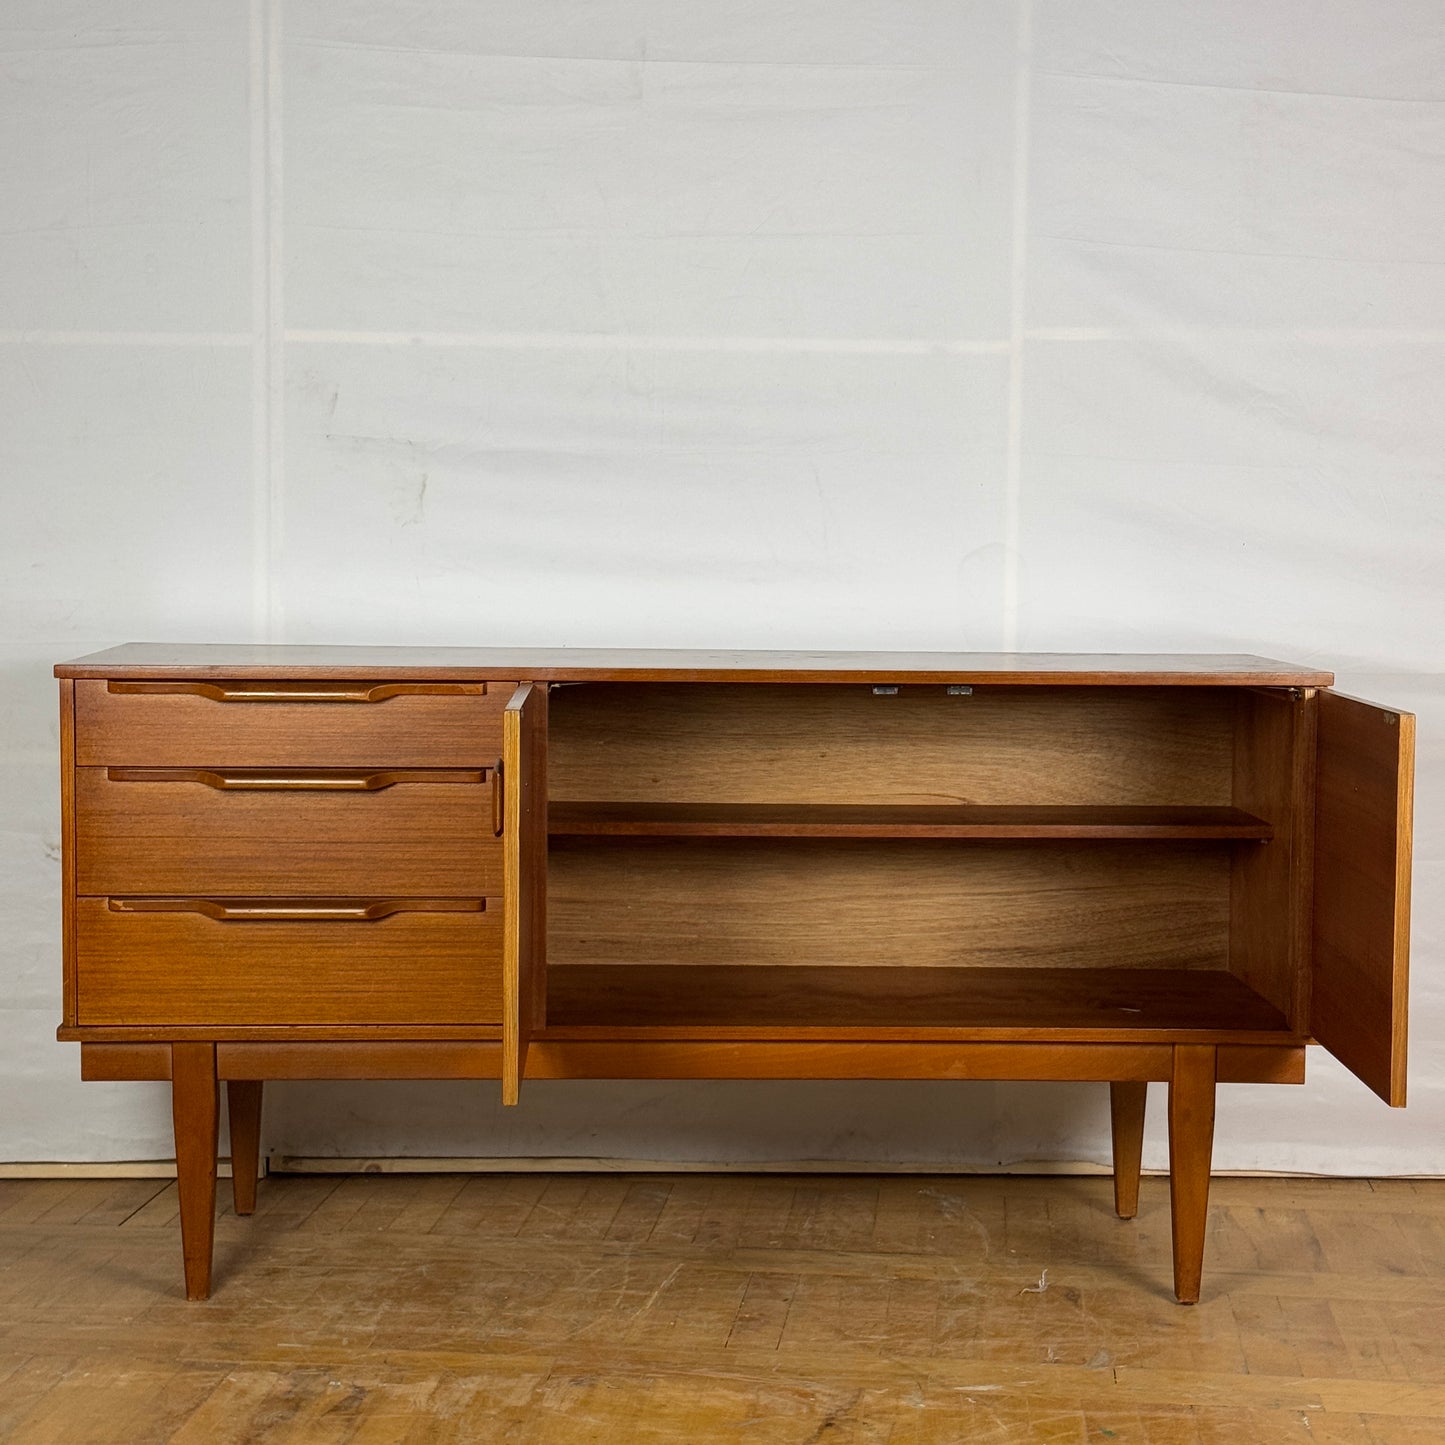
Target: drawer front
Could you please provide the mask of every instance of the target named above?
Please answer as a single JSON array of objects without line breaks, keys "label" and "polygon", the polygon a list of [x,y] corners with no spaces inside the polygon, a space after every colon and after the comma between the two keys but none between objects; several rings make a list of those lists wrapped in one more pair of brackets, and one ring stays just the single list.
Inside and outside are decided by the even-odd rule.
[{"label": "drawer front", "polygon": [[502,893],[502,844],[494,835],[492,770],[322,770],[307,774],[274,770],[205,770],[83,767],[76,770],[75,820],[77,892],[83,895],[169,894],[483,897]]},{"label": "drawer front", "polygon": [[[240,900],[83,899],[76,907],[77,1021],[81,1026],[498,1024],[501,1012],[501,906],[495,899],[480,912],[477,903],[437,903],[432,909],[403,908],[369,919],[324,916],[345,911],[346,904],[296,904],[295,912],[311,906],[322,914],[317,918],[217,917],[193,908],[210,907],[213,913],[244,912],[248,905]],[[274,900],[251,908],[286,907],[292,900]]]},{"label": "drawer front", "polygon": [[501,715],[514,688],[510,683],[256,683],[183,679],[164,682],[78,680],[75,685],[76,762],[81,766],[324,767],[389,766],[474,768],[494,764],[501,747]]}]

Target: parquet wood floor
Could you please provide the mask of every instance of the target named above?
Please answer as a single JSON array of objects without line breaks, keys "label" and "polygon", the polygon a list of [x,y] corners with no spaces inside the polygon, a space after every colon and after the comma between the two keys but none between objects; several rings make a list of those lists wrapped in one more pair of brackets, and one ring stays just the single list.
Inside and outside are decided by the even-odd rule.
[{"label": "parquet wood floor", "polygon": [[1215,1180],[1202,1304],[1180,1308],[1171,1298],[1166,1183],[1147,1178],[1137,1221],[1115,1220],[1104,1178],[684,1175],[278,1176],[263,1182],[255,1217],[219,1219],[215,1297],[197,1305],[182,1299],[174,1185],[159,1181],[0,1181],[0,1440],[80,1445],[90,1442],[533,1442],[786,1442],[790,1445],[913,1445],[937,1442],[1177,1442],[1181,1445],[1445,1441],[1445,1183]]}]

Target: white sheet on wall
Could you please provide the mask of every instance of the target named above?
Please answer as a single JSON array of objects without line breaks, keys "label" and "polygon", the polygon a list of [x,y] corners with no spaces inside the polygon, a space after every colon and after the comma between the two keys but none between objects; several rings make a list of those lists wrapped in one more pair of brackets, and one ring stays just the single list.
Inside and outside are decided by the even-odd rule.
[{"label": "white sheet on wall", "polygon": [[[0,828],[1,1159],[164,1157],[171,1147],[163,1089],[78,1084],[75,1050],[49,1041],[60,1010],[53,660],[125,639],[1258,651],[1338,669],[1343,687],[1420,711],[1411,1110],[1392,1114],[1321,1055],[1305,1089],[1224,1090],[1216,1156],[1220,1166],[1445,1173],[1445,411],[1438,402],[1445,354],[1445,12],[1432,0],[1161,7],[1142,0],[903,0],[316,3],[153,0],[125,7],[30,0],[0,12]],[[519,1111],[501,1111],[492,1086],[277,1085],[267,1142],[288,1154],[533,1154],[726,1160],[823,1158],[977,1163],[1106,1156],[1103,1090],[1080,1086],[621,1084],[533,1087]]]}]

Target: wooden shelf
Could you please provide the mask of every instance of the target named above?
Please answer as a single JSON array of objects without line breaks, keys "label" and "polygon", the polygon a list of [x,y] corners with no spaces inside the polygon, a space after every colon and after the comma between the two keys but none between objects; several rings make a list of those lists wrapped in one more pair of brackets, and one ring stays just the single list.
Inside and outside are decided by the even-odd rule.
[{"label": "wooden shelf", "polygon": [[1267,840],[1275,834],[1272,824],[1238,808],[1222,806],[1086,806],[871,805],[609,802],[552,802],[549,808],[549,832],[552,836],[625,837],[719,837],[923,839],[1028,839]]},{"label": "wooden shelf", "polygon": [[1288,1033],[1282,1013],[1224,969],[1025,967],[784,966],[643,964],[567,964],[548,967],[547,1035],[554,1037],[764,1038],[820,1036],[1002,1037],[1031,1038],[1215,1034],[1233,1037]]}]

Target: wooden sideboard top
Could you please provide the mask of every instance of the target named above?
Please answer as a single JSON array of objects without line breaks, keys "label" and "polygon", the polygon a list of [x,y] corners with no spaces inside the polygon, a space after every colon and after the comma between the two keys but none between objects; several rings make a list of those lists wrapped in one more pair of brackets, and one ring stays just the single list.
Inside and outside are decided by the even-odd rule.
[{"label": "wooden sideboard top", "polygon": [[240,644],[167,644],[129,643],[56,665],[55,675],[64,678],[297,678],[438,680],[786,682],[1075,684],[1079,685],[1330,686],[1334,673],[1250,655],[1194,654],[976,653],[891,651],[869,652],[552,648],[391,647]]}]

